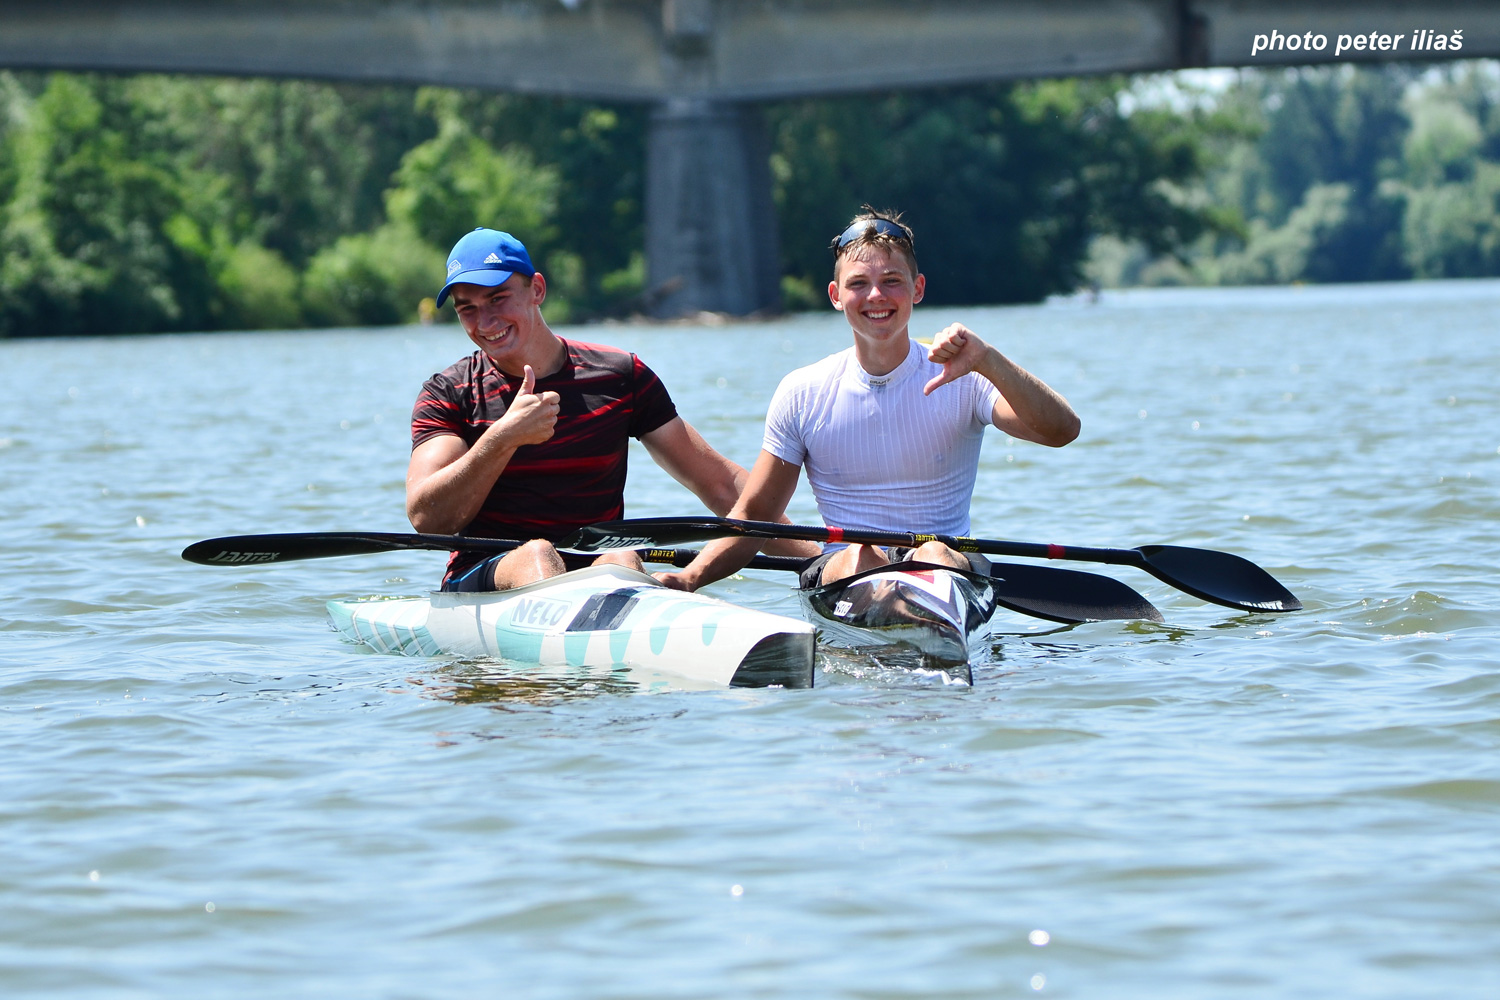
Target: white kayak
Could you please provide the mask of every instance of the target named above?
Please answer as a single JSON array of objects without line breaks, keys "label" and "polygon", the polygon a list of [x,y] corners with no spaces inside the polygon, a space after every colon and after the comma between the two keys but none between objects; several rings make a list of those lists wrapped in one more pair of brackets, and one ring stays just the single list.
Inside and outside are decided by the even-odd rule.
[{"label": "white kayak", "polygon": [[826,585],[798,592],[807,615],[818,626],[819,638],[835,645],[860,648],[897,645],[916,652],[938,667],[965,665],[989,632],[986,627],[997,606],[994,583],[989,577],[926,563],[902,562],[866,571]]},{"label": "white kayak", "polygon": [[509,591],[474,593],[433,592],[426,597],[331,601],[326,605],[334,626],[350,639],[381,653],[430,656],[493,657],[545,667],[631,669],[662,673],[701,683],[723,686],[809,688],[813,685],[814,628],[804,621],[740,607],[712,597],[669,589],[643,573],[615,565],[588,567]]}]

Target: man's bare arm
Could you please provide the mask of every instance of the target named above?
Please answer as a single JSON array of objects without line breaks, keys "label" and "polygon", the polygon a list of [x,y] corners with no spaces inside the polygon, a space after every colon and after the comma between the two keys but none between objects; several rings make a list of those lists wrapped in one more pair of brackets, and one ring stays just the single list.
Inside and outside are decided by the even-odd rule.
[{"label": "man's bare arm", "polygon": [[[785,509],[796,489],[800,468],[763,450],[749,476],[749,480],[738,501],[727,516],[731,518],[766,521],[785,521]],[[762,546],[763,540],[751,538],[734,538],[710,542],[690,565],[678,573],[657,573],[655,577],[670,588],[692,591],[730,575],[744,567]],[[821,549],[814,543],[784,540],[763,545],[769,551],[776,545],[782,553],[808,557],[817,555]]]},{"label": "man's bare arm", "polygon": [[417,531],[447,534],[459,532],[476,517],[493,487],[519,446],[547,441],[553,434],[560,401],[556,392],[534,393],[535,378],[532,368],[526,365],[523,386],[503,417],[490,426],[471,448],[456,436],[446,435],[428,439],[413,450],[406,478],[408,518]]},{"label": "man's bare arm", "polygon": [[1001,396],[993,408],[992,419],[996,427],[1014,437],[1053,447],[1062,447],[1077,438],[1082,423],[1064,398],[1040,379],[1012,361],[961,324],[954,323],[935,336],[929,355],[931,360],[944,365],[944,371],[930,381],[923,391],[927,393],[972,371],[978,373],[996,387]]},{"label": "man's bare arm", "polygon": [[[744,516],[731,514],[742,495],[750,476],[742,467],[714,450],[690,424],[678,417],[641,438],[655,461],[681,484],[693,492],[717,516]],[[807,557],[818,554],[817,544],[790,540],[776,540],[762,543],[761,549],[769,554]],[[766,520],[784,520],[783,507]]]},{"label": "man's bare arm", "polygon": [[654,461],[682,485],[694,493],[717,516],[726,516],[738,499],[748,477],[744,469],[713,449],[696,430],[679,416],[640,438]]}]

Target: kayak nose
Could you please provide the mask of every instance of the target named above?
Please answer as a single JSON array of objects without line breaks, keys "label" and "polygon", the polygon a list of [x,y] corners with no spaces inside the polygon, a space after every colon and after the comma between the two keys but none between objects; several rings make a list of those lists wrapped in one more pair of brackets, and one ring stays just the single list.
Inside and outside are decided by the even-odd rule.
[{"label": "kayak nose", "polygon": [[735,671],[729,683],[730,687],[763,687],[776,686],[801,689],[813,687],[814,633],[810,628],[807,632],[787,632],[774,634],[761,639],[748,651]]}]

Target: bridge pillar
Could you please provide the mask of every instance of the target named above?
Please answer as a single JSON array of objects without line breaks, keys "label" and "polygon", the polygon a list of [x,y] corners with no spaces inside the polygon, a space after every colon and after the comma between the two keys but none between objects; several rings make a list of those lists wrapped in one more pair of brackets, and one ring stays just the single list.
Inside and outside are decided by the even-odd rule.
[{"label": "bridge pillar", "polygon": [[779,240],[771,189],[768,140],[762,115],[754,104],[671,97],[653,110],[648,139],[646,221],[647,298],[652,315],[674,317],[705,310],[742,315],[779,308]]}]

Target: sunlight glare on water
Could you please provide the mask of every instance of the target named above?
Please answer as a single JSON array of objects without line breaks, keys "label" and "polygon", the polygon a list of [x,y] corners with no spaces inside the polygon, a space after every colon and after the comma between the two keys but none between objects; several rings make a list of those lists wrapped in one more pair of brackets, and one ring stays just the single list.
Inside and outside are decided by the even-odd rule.
[{"label": "sunlight glare on water", "polygon": [[[1031,308],[921,310],[914,333],[962,320],[1066,395],[1084,419],[1080,441],[1054,451],[989,434],[972,517],[978,536],[1108,546],[1166,543],[1230,550],[1266,567],[1307,603],[1296,615],[1245,614],[1200,602],[1140,572],[1103,567],[1160,606],[1167,621],[1060,626],[1004,614],[972,687],[846,655],[825,655],[814,689],[647,692],[612,676],[537,675],[520,664],[379,656],[339,641],[321,613],[329,598],[423,592],[440,578],[443,555],[416,552],[233,568],[187,565],[182,546],[210,535],[309,530],[402,530],[408,410],[422,380],[467,351],[457,327],[0,342],[0,494],[9,518],[0,610],[0,991],[9,996],[973,997],[1348,997],[1491,996],[1500,991],[1498,564],[1500,560],[1500,282],[1143,292]],[[637,351],[662,375],[683,414],[732,459],[754,461],[768,397],[784,372],[846,346],[847,327],[833,313],[727,327],[615,326],[563,332]],[[633,445],[628,515],[695,514],[702,509]],[[788,579],[759,571],[714,586],[717,597],[795,615]],[[795,521],[817,520],[805,488],[792,502]]]}]

